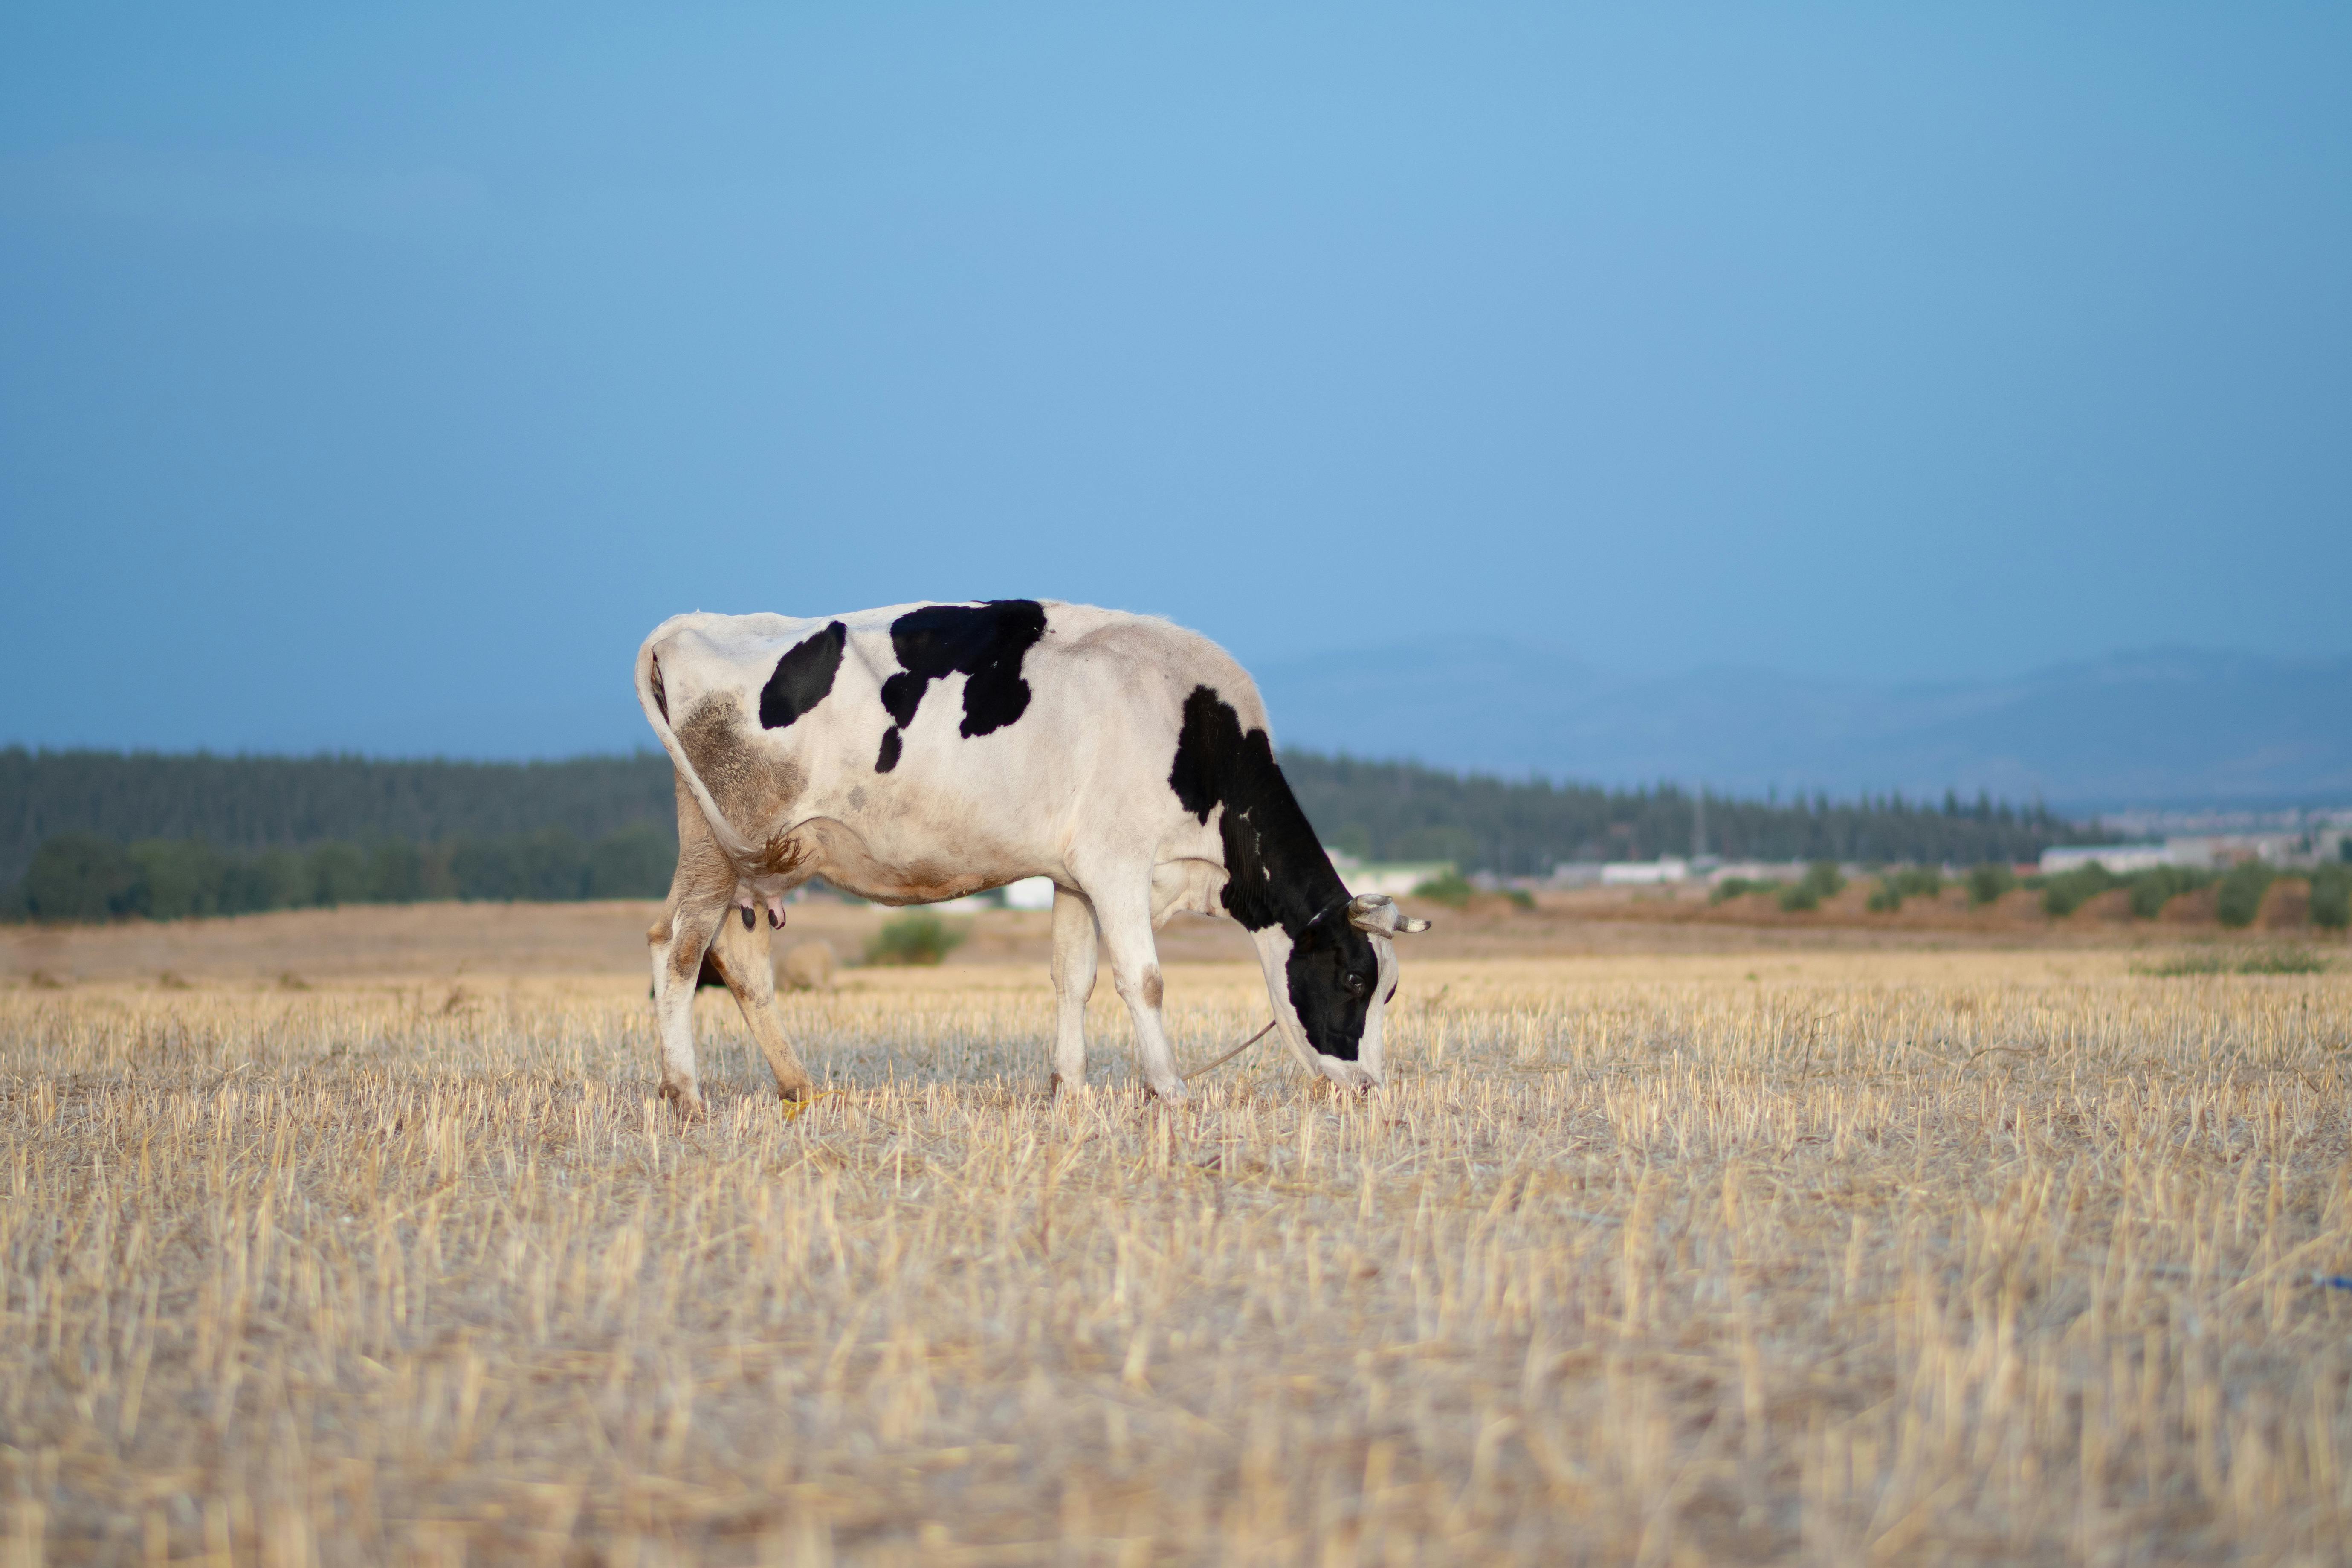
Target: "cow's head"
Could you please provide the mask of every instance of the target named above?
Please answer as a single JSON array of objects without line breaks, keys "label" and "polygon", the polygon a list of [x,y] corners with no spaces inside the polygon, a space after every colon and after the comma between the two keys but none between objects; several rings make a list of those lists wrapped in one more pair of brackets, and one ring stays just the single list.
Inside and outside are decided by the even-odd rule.
[{"label": "cow's head", "polygon": [[1361,1089],[1376,1088],[1382,1080],[1382,1025],[1385,1007],[1397,990],[1398,968],[1392,938],[1399,933],[1426,931],[1429,921],[1403,915],[1388,895],[1368,894],[1332,902],[1295,931],[1278,928],[1265,933],[1275,941],[1270,957],[1279,953],[1285,984],[1273,988],[1279,1022],[1318,1068],[1338,1084]]}]

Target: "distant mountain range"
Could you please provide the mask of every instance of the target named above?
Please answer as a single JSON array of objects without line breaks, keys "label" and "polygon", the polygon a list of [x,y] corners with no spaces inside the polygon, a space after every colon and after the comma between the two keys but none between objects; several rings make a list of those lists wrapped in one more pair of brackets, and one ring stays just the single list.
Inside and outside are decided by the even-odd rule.
[{"label": "distant mountain range", "polygon": [[1282,744],[1375,758],[1411,758],[1439,766],[1622,784],[1666,779],[1745,795],[1820,790],[1841,795],[1893,789],[1937,798],[1948,787],[2081,809],[2224,801],[2352,800],[2352,657],[2294,660],[2172,647],[2129,652],[1990,682],[1877,686],[1802,679],[1751,668],[1707,669],[1667,677],[1626,676],[1596,668],[1559,652],[1501,639],[1440,639],[1276,664],[1255,671]]}]

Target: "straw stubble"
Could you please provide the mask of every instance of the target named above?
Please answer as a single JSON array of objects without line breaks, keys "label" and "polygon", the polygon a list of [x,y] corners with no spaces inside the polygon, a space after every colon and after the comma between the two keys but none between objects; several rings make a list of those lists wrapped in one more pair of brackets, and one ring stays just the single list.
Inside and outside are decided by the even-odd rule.
[{"label": "straw stubble", "polygon": [[[1028,1562],[2340,1561],[2347,1554],[2347,1293],[2313,1280],[2352,1266],[2345,1131],[2346,981],[2329,976],[2153,978],[2076,954],[1815,958],[1750,980],[1738,959],[1430,966],[1401,1001],[1387,1092],[1338,1100],[1263,1047],[1167,1114],[1126,1088],[1114,1011],[1097,1007],[1100,1089],[1058,1104],[1045,1099],[1051,1004],[1042,987],[909,976],[783,1003],[811,1066],[841,1091],[796,1116],[770,1098],[730,1012],[703,1004],[711,1118],[683,1129],[656,1097],[646,1005],[614,988],[491,990],[459,1009],[394,989],[12,992],[0,996],[1,1505],[18,1561]],[[1246,975],[1178,969],[1170,994],[1181,1054],[1202,1061],[1263,1020]]]}]

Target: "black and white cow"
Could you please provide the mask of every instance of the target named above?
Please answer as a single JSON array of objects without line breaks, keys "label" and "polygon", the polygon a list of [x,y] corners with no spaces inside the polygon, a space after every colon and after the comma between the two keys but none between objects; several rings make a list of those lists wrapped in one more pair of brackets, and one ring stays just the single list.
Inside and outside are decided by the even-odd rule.
[{"label": "black and white cow", "polygon": [[1162,987],[1152,931],[1179,910],[1234,917],[1255,939],[1282,1037],[1304,1063],[1342,1085],[1367,1089],[1381,1082],[1381,1015],[1398,980],[1392,934],[1426,929],[1381,895],[1350,898],[1277,768],[1263,703],[1249,676],[1209,639],[1153,617],[1057,602],[904,605],[820,619],[692,614],[667,620],[641,646],[635,672],[640,702],[677,772],[680,858],[664,915],[649,932],[667,1095],[698,1109],[690,1000],[707,951],[735,994],[787,1098],[805,1094],[811,1082],[774,1017],[762,936],[750,931],[757,907],[781,924],[782,892],[814,876],[886,905],[929,902],[1042,875],[1055,882],[1052,974],[1059,999],[1055,1083],[1076,1086],[1085,1076],[1084,1012],[1102,949],[1132,1017],[1150,1089],[1170,1100],[1185,1094],[1160,1016]]}]

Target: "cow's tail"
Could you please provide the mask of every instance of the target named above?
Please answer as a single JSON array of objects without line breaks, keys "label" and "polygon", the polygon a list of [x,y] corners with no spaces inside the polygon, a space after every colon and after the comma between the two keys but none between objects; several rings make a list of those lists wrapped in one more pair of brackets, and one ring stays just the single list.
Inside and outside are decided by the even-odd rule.
[{"label": "cow's tail", "polygon": [[740,875],[761,858],[762,849],[743,837],[728,821],[681,745],[665,712],[665,702],[658,685],[657,647],[664,640],[664,628],[656,630],[640,647],[635,665],[635,687],[641,708],[672,762],[678,778],[683,780],[701,809],[713,837]]}]

